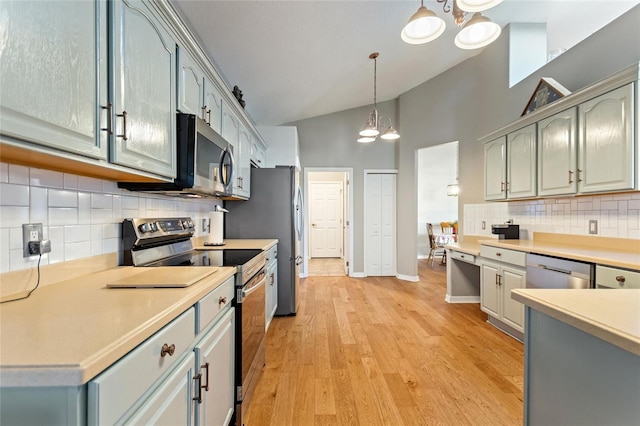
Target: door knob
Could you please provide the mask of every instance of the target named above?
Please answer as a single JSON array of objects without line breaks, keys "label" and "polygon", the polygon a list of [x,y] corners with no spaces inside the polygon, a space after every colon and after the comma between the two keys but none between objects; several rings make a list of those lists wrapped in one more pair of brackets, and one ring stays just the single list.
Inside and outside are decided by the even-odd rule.
[{"label": "door knob", "polygon": [[314,223],[312,223],[312,227],[316,227],[317,225]]}]

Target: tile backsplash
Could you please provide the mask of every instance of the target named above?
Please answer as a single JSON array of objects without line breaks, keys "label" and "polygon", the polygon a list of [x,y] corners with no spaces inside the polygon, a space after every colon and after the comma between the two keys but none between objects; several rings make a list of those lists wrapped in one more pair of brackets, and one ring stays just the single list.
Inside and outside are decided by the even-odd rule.
[{"label": "tile backsplash", "polygon": [[[531,239],[534,232],[556,233],[582,235],[589,235],[589,220],[596,220],[598,224],[598,236],[614,237],[640,240],[640,192],[634,193],[615,194],[519,201],[489,203],[464,205],[463,234],[468,235],[491,235],[491,224],[499,224],[511,219],[520,226],[521,238]],[[482,222],[485,222],[485,229],[482,229]]]},{"label": "tile backsplash", "polygon": [[118,188],[116,182],[5,163],[0,163],[0,273],[35,267],[38,261],[38,256],[23,257],[22,238],[22,223],[42,223],[44,238],[51,240],[51,252],[42,256],[41,265],[50,264],[119,251],[121,224],[123,218],[191,216],[196,224],[196,236],[203,236],[202,219],[208,218],[208,212],[222,202],[214,199],[190,200],[150,194],[132,192]]}]

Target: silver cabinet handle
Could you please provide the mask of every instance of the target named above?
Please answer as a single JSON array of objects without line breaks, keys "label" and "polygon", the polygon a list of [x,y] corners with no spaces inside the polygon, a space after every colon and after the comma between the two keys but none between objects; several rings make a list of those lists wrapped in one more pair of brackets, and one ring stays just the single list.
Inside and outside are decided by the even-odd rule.
[{"label": "silver cabinet handle", "polygon": [[123,119],[123,133],[119,135],[117,135],[115,136],[121,138],[126,141],[128,140],[127,133],[127,112],[123,110],[122,114],[117,114],[118,117],[122,117]]},{"label": "silver cabinet handle", "polygon": [[112,104],[110,101],[107,106],[101,106],[102,109],[106,109],[107,111],[107,120],[106,127],[99,130],[103,131],[107,131],[109,135],[113,134],[112,119]]}]

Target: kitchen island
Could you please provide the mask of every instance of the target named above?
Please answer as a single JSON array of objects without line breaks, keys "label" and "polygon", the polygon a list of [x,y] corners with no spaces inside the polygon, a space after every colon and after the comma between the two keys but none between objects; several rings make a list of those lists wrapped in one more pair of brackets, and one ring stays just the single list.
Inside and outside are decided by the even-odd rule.
[{"label": "kitchen island", "polygon": [[631,425],[640,422],[640,313],[640,290],[574,289],[519,289],[511,291],[512,297],[526,306],[525,319],[524,425],[570,424],[581,425]]}]

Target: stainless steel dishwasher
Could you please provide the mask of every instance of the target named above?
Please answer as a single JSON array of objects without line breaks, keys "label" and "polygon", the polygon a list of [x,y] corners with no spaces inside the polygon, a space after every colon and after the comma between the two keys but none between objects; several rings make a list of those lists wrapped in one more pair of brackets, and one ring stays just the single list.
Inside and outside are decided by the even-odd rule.
[{"label": "stainless steel dishwasher", "polygon": [[594,287],[594,264],[568,260],[535,254],[527,254],[526,283],[526,288],[542,288],[585,289]]}]

